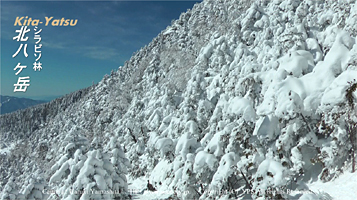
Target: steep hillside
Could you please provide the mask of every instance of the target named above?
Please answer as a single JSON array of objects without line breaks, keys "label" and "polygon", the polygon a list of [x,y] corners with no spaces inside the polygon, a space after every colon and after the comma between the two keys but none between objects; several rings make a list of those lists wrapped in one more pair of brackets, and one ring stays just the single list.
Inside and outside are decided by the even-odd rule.
[{"label": "steep hillside", "polygon": [[[172,192],[171,198],[188,199],[248,198],[259,199],[287,199],[330,198],[329,191],[303,193],[310,190],[306,184],[310,181],[331,181],[345,171],[354,171],[357,121],[355,103],[357,83],[357,46],[356,42],[357,10],[356,1],[323,1],[276,0],[272,1],[206,0],[184,13],[149,44],[136,53],[124,66],[108,75],[98,84],[40,106],[0,117],[1,151],[0,187],[3,199],[14,198],[106,199],[129,198],[126,176],[132,179],[145,176],[158,191]],[[85,191],[106,191],[96,193]]]}]

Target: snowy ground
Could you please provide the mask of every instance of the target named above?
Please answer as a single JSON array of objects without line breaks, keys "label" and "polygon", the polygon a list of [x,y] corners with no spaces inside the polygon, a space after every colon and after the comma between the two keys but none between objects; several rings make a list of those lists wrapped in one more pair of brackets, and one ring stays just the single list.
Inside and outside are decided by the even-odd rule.
[{"label": "snowy ground", "polygon": [[316,193],[323,192],[327,192],[333,199],[340,200],[338,199],[345,200],[356,200],[357,198],[357,172],[354,173],[346,172],[345,173],[340,175],[338,178],[333,181],[324,183],[321,180],[307,184],[310,189]]},{"label": "snowy ground", "polygon": [[[339,177],[332,181],[323,183],[321,180],[313,182],[307,184],[310,190],[317,194],[325,192],[329,194],[332,198],[337,200],[341,199],[346,200],[357,200],[357,172],[354,173],[346,172],[340,175]],[[148,200],[152,200],[167,199],[173,192],[161,191],[157,191],[153,192],[146,190],[147,184],[147,178],[143,177],[139,178],[134,180],[128,180],[129,184],[129,191],[131,194],[133,199]],[[304,198],[309,199],[309,197],[307,196]]]},{"label": "snowy ground", "polygon": [[166,199],[172,195],[173,194],[172,191],[155,191],[153,192],[146,189],[147,187],[147,178],[143,177],[140,177],[140,178],[133,180],[128,179],[128,186],[129,192],[132,196],[132,199],[149,200],[153,200]]}]

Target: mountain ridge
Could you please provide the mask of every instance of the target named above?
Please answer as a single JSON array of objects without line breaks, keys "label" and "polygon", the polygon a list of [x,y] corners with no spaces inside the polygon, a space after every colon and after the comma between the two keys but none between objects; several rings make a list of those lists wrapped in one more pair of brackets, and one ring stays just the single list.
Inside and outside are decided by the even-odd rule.
[{"label": "mountain ridge", "polygon": [[21,98],[9,96],[0,95],[1,102],[0,107],[1,111],[0,112],[2,114],[13,112],[20,109],[24,109],[28,107],[34,106],[38,104],[44,103],[47,101],[41,100],[36,100],[28,98]]}]

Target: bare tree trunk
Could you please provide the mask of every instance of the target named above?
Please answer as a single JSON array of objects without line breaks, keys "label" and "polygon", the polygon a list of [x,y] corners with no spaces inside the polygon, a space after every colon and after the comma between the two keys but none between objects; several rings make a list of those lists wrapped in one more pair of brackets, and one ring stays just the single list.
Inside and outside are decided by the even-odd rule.
[{"label": "bare tree trunk", "polygon": [[350,141],[352,146],[351,150],[352,162],[352,173],[356,172],[355,171],[355,156],[356,140],[357,128],[357,124],[352,122],[352,120],[350,120],[350,115],[349,117],[347,129],[349,136]]},{"label": "bare tree trunk", "polygon": [[355,172],[355,153],[356,143],[357,127],[357,123],[352,121],[351,117],[351,113],[356,111],[354,109],[355,97],[353,94],[357,89],[357,83],[355,83],[349,82],[350,86],[346,91],[346,97],[349,105],[352,109],[351,108],[351,112],[348,113],[348,118],[349,124],[347,127],[349,132],[349,136],[352,147],[351,151],[352,157],[352,173]]},{"label": "bare tree trunk", "polygon": [[241,174],[243,177],[246,183],[246,186],[250,189],[252,189],[252,187],[250,183],[249,182],[246,177],[240,169]]},{"label": "bare tree trunk", "polygon": [[135,143],[137,143],[137,140],[132,131],[130,128],[126,128],[129,130],[129,133],[132,137]]},{"label": "bare tree trunk", "polygon": [[350,138],[352,146],[352,153],[351,151],[352,157],[352,173],[356,172],[355,171],[355,150],[356,146],[355,148],[356,141],[355,141],[356,139],[355,138],[357,131],[357,125],[355,124],[354,123],[352,130],[350,130]]},{"label": "bare tree trunk", "polygon": [[352,173],[356,172],[355,171],[355,156],[354,151],[353,149],[352,154],[353,158],[352,156],[352,163],[353,161],[352,166]]}]

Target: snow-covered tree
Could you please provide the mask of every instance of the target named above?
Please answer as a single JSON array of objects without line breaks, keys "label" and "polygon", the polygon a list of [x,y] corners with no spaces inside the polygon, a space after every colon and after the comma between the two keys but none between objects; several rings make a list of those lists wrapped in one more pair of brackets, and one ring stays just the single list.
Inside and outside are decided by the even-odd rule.
[{"label": "snow-covered tree", "polygon": [[1,194],[1,200],[5,200],[9,199],[12,200],[16,200],[20,194],[19,193],[17,186],[14,182],[14,177],[10,177],[8,180],[8,181],[4,187]]},{"label": "snow-covered tree", "polygon": [[35,177],[28,179],[28,183],[23,190],[24,191],[20,191],[21,195],[16,198],[19,199],[39,200],[46,199],[48,196],[49,195],[44,193],[46,185],[46,181],[40,176],[36,177]]}]

